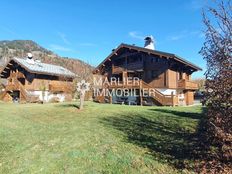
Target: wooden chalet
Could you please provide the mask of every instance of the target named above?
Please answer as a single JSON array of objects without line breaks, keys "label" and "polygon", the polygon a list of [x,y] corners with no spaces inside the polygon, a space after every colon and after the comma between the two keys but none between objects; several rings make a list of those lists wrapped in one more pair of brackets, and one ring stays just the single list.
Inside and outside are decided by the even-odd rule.
[{"label": "wooden chalet", "polygon": [[72,85],[75,74],[63,67],[55,65],[43,63],[39,62],[41,61],[34,60],[30,53],[27,58],[14,58],[9,61],[1,72],[0,71],[1,78],[6,79],[7,83],[5,84],[4,88],[0,94],[0,99],[7,102],[11,101],[18,102],[36,102],[63,101],[72,99],[72,90],[73,85]]},{"label": "wooden chalet", "polygon": [[[124,44],[119,45],[102,63],[101,62],[93,72],[95,76],[111,79],[111,77],[115,77],[122,81],[129,77],[138,77],[140,80],[140,84],[136,86],[132,86],[126,85],[120,87],[127,88],[136,88],[138,92],[143,88],[151,88],[155,89],[155,94],[151,96],[147,97],[139,96],[141,97],[121,97],[113,96],[109,97],[103,96],[96,96],[95,100],[102,103],[106,102],[111,103],[122,103],[146,105],[165,105],[169,106],[184,105],[192,105],[194,101],[194,91],[198,89],[198,85],[191,80],[191,75],[195,72],[202,69],[194,64],[174,54],[154,50],[154,46],[148,45],[153,43],[152,37],[147,37],[146,40],[145,47],[140,47],[132,45]],[[119,87],[120,86],[110,85],[106,87],[111,90]]]}]

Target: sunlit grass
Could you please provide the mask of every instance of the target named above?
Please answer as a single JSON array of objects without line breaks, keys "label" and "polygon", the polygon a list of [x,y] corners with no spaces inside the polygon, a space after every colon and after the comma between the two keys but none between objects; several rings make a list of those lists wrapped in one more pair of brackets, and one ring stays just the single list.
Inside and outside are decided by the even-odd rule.
[{"label": "sunlit grass", "polygon": [[183,163],[193,163],[187,151],[191,151],[192,143],[190,138],[195,131],[202,111],[200,106],[196,107],[149,107],[100,104],[87,102],[83,111],[78,111],[74,103],[50,104],[6,104],[0,103],[0,173],[103,173],[169,173],[190,172],[181,165]]}]

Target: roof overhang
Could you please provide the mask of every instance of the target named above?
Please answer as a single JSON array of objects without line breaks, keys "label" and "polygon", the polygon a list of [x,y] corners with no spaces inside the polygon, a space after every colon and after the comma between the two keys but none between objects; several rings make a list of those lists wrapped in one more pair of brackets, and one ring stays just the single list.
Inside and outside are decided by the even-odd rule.
[{"label": "roof overhang", "polygon": [[134,51],[142,52],[146,54],[153,55],[159,55],[160,57],[164,57],[168,59],[172,59],[176,61],[186,65],[190,67],[196,71],[201,71],[202,69],[196,65],[174,54],[160,51],[147,49],[147,48],[140,47],[132,45],[125,44],[121,43],[116,49],[112,51],[112,53],[103,60],[93,71],[93,73],[95,73],[99,70],[101,66],[105,66],[105,63],[112,60],[112,56],[119,54],[117,53],[120,49],[127,48],[131,50],[136,50]]}]

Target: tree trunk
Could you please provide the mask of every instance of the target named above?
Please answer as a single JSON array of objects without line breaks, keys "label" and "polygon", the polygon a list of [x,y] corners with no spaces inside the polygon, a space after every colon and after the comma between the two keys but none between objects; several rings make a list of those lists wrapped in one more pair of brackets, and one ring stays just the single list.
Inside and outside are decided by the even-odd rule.
[{"label": "tree trunk", "polygon": [[79,110],[82,110],[84,105],[85,91],[81,91],[80,94],[80,101]]}]

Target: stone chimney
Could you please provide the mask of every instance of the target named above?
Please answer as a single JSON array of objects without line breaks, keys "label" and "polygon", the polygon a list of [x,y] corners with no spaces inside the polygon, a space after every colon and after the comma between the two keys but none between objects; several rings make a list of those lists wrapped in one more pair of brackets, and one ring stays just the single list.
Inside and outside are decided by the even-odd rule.
[{"label": "stone chimney", "polygon": [[143,40],[145,40],[145,44],[144,47],[148,49],[155,50],[154,41],[154,40],[153,36],[148,36]]}]

